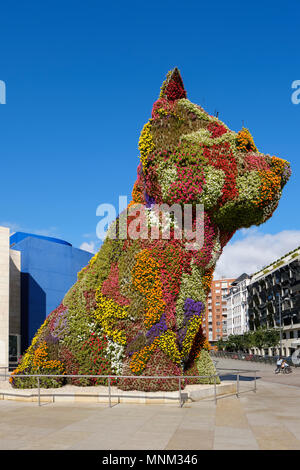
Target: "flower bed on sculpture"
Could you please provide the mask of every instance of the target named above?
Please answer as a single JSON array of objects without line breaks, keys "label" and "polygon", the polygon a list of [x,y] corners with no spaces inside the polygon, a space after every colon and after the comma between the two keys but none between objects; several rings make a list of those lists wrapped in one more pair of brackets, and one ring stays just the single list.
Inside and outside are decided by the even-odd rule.
[{"label": "flower bed on sculpture", "polygon": [[[23,387],[19,374],[34,373],[97,374],[101,375],[146,376],[184,375],[188,384],[202,382],[188,377],[206,370],[200,360],[201,350],[210,349],[202,328],[205,309],[215,266],[225,246],[237,229],[260,224],[269,219],[278,205],[282,190],[291,174],[289,162],[259,152],[249,131],[245,128],[236,133],[219,120],[188,100],[179,71],[175,69],[167,75],[158,100],[154,103],[151,117],[142,130],[139,142],[140,160],[129,210],[137,203],[143,206],[148,222],[155,220],[154,205],[175,204],[183,208],[188,204],[192,207],[193,229],[197,204],[204,205],[202,230],[203,244],[194,249],[188,249],[185,234],[180,240],[176,236],[176,218],[171,217],[169,239],[164,238],[164,227],[157,221],[158,237],[125,238],[120,236],[120,218],[112,225],[116,232],[116,238],[107,237],[99,251],[78,275],[78,281],[65,296],[61,305],[49,315],[37,333],[12,376],[11,382],[14,387]],[[119,386],[125,390],[177,390],[178,381],[126,379],[119,379]],[[43,379],[43,386],[59,386],[64,382],[79,385],[104,385],[108,382],[102,378],[83,379]],[[26,386],[36,386],[35,379],[27,378]],[[129,212],[127,227],[134,221],[134,216]]]}]

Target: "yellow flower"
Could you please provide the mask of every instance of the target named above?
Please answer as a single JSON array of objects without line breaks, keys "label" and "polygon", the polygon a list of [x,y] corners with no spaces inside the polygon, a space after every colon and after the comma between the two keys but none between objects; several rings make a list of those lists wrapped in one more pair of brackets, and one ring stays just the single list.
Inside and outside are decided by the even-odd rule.
[{"label": "yellow flower", "polygon": [[147,164],[148,156],[154,149],[155,148],[151,132],[151,119],[149,122],[145,124],[141,133],[139,141],[139,148],[141,156],[141,160],[144,171],[145,169]]},{"label": "yellow flower", "polygon": [[121,306],[112,300],[104,296],[101,292],[101,286],[97,289],[96,294],[97,308],[95,312],[94,311],[94,316],[101,326],[105,334],[115,342],[122,345],[126,345],[126,333],[122,330],[116,329],[116,325],[117,321],[126,318],[128,314],[128,306]]}]

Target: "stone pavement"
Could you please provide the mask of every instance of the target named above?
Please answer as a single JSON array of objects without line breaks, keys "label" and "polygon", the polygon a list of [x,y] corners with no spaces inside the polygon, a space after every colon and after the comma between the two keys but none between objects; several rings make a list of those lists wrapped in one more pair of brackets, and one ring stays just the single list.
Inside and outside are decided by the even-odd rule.
[{"label": "stone pavement", "polygon": [[[182,409],[176,405],[146,405],[120,404],[111,408],[102,404],[79,404],[48,403],[38,407],[36,403],[27,403],[2,400],[0,404],[0,449],[64,449],[133,450],[137,449],[148,450],[159,450],[246,449],[300,449],[300,388],[259,379],[257,393],[251,392],[241,393],[240,398],[234,396],[218,399],[217,406],[212,399],[186,404]],[[242,392],[254,384],[246,381],[241,383]]]}]

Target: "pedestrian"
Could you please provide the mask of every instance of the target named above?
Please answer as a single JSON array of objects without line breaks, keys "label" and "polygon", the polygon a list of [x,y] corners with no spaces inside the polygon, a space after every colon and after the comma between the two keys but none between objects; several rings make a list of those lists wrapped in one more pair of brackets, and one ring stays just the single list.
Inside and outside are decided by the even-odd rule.
[{"label": "pedestrian", "polygon": [[283,359],[280,355],[279,358],[277,360],[275,372],[276,373],[280,372],[280,370],[282,366],[283,362]]}]

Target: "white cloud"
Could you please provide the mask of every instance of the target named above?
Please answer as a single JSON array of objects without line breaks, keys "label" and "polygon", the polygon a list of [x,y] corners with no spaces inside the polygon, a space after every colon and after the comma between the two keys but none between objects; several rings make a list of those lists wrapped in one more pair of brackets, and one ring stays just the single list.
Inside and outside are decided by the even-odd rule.
[{"label": "white cloud", "polygon": [[96,246],[94,242],[92,241],[90,242],[84,242],[80,245],[80,249],[87,251],[91,253],[96,253]]},{"label": "white cloud", "polygon": [[244,238],[228,244],[224,249],[222,254],[217,264],[214,278],[217,279],[224,277],[231,278],[235,278],[243,273],[252,274],[260,269],[276,260],[288,252],[296,248],[300,245],[300,230],[285,230],[275,234],[264,234],[255,229],[240,231]]},{"label": "white cloud", "polygon": [[0,222],[0,226],[7,227],[10,229],[10,235],[11,235],[16,232],[24,232],[39,235],[51,237],[57,237],[57,228],[53,226],[47,229],[32,229],[25,227],[21,226],[17,223],[4,221],[5,222]]}]

